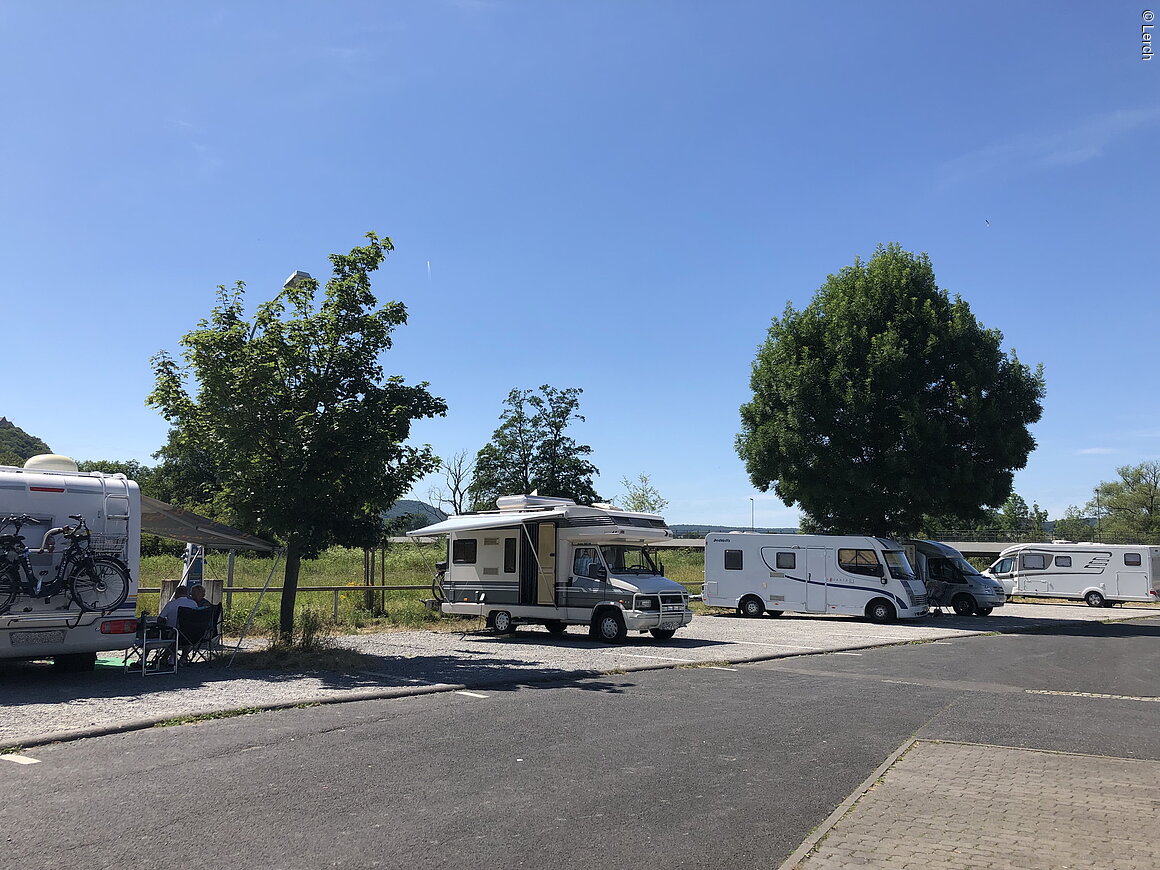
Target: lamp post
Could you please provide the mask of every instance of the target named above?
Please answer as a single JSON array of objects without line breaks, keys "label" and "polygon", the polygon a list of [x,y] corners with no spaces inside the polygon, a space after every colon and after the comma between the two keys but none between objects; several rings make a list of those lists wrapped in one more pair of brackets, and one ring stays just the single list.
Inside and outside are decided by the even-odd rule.
[{"label": "lamp post", "polygon": [[751,531],[755,531],[754,518],[754,498],[750,497],[749,499],[751,503]]},{"label": "lamp post", "polygon": [[284,290],[296,288],[304,279],[310,279],[311,275],[309,273],[299,270],[297,270],[288,277],[284,283],[283,288]]}]

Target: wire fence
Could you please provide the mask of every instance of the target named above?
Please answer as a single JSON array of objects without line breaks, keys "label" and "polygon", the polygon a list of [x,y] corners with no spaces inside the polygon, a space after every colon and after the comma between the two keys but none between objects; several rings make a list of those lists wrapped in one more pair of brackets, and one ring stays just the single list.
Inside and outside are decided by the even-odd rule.
[{"label": "wire fence", "polygon": [[1105,533],[1095,527],[1079,537],[1066,537],[1057,532],[1040,529],[1020,530],[998,529],[950,529],[932,530],[926,533],[930,539],[950,543],[965,541],[1019,543],[1048,543],[1055,540],[1112,544],[1145,545],[1160,545],[1160,535],[1127,536],[1113,533]]}]

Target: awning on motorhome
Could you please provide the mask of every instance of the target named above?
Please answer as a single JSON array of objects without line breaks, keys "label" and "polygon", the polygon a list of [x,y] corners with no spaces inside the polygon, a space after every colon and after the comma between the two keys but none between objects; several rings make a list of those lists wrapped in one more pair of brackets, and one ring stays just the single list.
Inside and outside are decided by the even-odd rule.
[{"label": "awning on motorhome", "polygon": [[524,522],[548,521],[565,516],[565,507],[550,510],[530,512],[526,511],[451,517],[446,520],[421,529],[407,532],[408,537],[427,537],[448,534],[452,532],[517,526]]},{"label": "awning on motorhome", "polygon": [[196,544],[212,549],[273,551],[279,549],[277,545],[179,507],[142,495],[141,506],[142,532],[174,540]]}]

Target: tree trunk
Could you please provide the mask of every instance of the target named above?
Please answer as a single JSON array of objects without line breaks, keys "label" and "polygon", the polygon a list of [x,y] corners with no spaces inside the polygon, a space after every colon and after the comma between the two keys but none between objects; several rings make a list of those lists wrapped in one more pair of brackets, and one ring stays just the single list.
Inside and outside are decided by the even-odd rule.
[{"label": "tree trunk", "polygon": [[301,561],[299,541],[296,533],[291,533],[288,538],[285,553],[285,572],[281,600],[279,629],[280,639],[283,643],[290,644],[293,639],[294,617],[296,598]]}]

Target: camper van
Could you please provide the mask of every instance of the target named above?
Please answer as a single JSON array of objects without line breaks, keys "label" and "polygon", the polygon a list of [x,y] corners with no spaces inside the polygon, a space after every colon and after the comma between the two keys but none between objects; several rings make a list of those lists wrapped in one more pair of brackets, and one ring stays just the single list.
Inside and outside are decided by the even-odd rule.
[{"label": "camper van", "polygon": [[712,535],[706,536],[703,601],[708,606],[735,608],[742,616],[759,617],[766,613],[779,617],[784,612],[847,614],[865,616],[876,622],[924,616],[928,610],[925,589],[915,576],[902,545],[887,539],[864,536],[835,536],[736,532]]},{"label": "camper van", "polygon": [[0,516],[28,515],[41,523],[27,525],[22,529],[33,571],[44,577],[52,576],[66,547],[58,545],[54,553],[41,550],[45,530],[71,524],[70,515],[83,516],[92,534],[88,545],[95,551],[119,558],[129,569],[129,596],[112,612],[82,611],[66,592],[46,599],[21,594],[0,617],[0,659],[52,659],[58,667],[74,670],[93,669],[98,651],[130,648],[136,629],[136,599],[139,570],[141,523],[140,496],[137,484],[120,474],[78,473],[76,464],[66,457],[48,455],[30,458],[23,468],[0,466]]},{"label": "camper van", "polygon": [[[1006,599],[1003,584],[990,577],[985,577],[968,562],[961,552],[946,544],[927,540],[906,540],[904,544],[910,561],[919,580],[926,585],[930,580],[942,585],[943,593],[937,605],[951,607],[958,616],[986,616],[991,614],[995,608],[1004,606]],[[927,603],[935,607],[936,601],[932,600]]]},{"label": "camper van", "polygon": [[1049,544],[1022,544],[1006,548],[985,574],[1005,584],[1012,584],[1014,595],[1048,597],[1084,600],[1093,608],[1127,602],[1156,602],[1160,597],[1160,546],[1083,543],[1054,543]]},{"label": "camper van", "polygon": [[592,637],[610,643],[622,642],[629,631],[649,632],[658,639],[668,639],[693,619],[686,588],[663,576],[663,567],[650,544],[673,537],[661,516],[617,510],[610,505],[581,506],[570,499],[523,495],[497,498],[497,510],[459,515],[407,534],[413,537],[448,536],[447,558],[433,587],[442,613],[480,616],[497,634],[513,633],[520,624],[542,624],[553,634],[562,634],[569,625],[588,625]]}]

